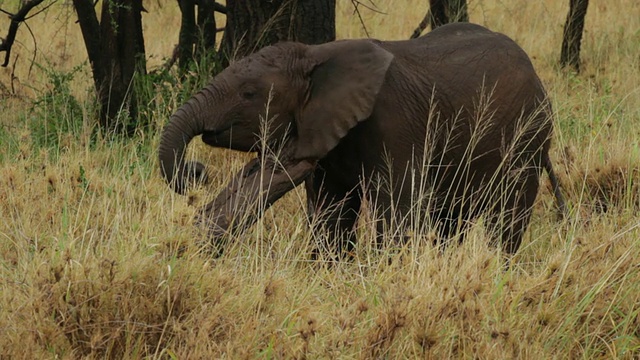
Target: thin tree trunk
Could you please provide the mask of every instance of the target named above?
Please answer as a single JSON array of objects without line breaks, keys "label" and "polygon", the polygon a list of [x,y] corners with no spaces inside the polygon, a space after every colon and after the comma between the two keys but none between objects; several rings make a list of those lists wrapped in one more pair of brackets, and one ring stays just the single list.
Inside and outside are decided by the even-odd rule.
[{"label": "thin tree trunk", "polygon": [[565,24],[564,28],[560,62],[562,67],[569,65],[578,72],[580,71],[580,49],[584,26],[588,5],[588,0],[570,0],[570,7]]},{"label": "thin tree trunk", "polygon": [[196,56],[202,57],[207,53],[214,52],[216,45],[216,23],[214,14],[215,10],[215,4],[213,0],[200,0],[198,5],[197,20],[197,26],[199,32],[195,50]]},{"label": "thin tree trunk", "polygon": [[181,23],[177,56],[180,68],[184,71],[188,66],[188,64],[208,54],[216,54],[216,25],[214,13],[216,10],[216,3],[212,0],[178,0],[181,13]]},{"label": "thin tree trunk", "polygon": [[[129,133],[135,128],[137,119],[137,105],[133,93],[133,78],[136,72],[146,73],[146,65],[144,43],[142,35],[142,25],[141,18],[142,0],[110,0],[103,3],[102,14],[100,23],[101,31],[101,46],[105,69],[105,75],[102,79],[98,91],[102,107],[100,120],[102,127],[108,131],[121,132],[125,130]],[[118,118],[122,109],[127,112]]]},{"label": "thin tree trunk", "polygon": [[194,47],[197,38],[196,31],[195,6],[195,0],[179,0],[178,2],[180,7],[181,15],[181,25],[179,34],[178,55],[178,61],[181,69],[185,69],[193,60],[193,55]]},{"label": "thin tree trunk", "polygon": [[425,16],[414,31],[410,37],[411,39],[419,37],[429,24],[432,30],[443,25],[454,22],[468,22],[469,20],[467,4],[466,0],[430,0],[430,4]]},{"label": "thin tree trunk", "polygon": [[143,9],[141,0],[104,0],[100,23],[98,21],[92,0],[72,0],[78,16],[93,75],[95,88],[100,104],[99,126],[107,132],[132,132],[136,125],[137,117],[137,107],[132,84],[134,76],[137,72],[146,74],[146,67],[144,43],[142,28],[141,13]]},{"label": "thin tree trunk", "polygon": [[430,20],[430,25],[432,30],[442,25],[449,23],[449,18],[445,10],[445,6],[447,5],[447,0],[430,0],[430,10],[431,15]]},{"label": "thin tree trunk", "polygon": [[104,76],[105,67],[102,60],[100,27],[92,0],[73,0],[74,7],[77,13],[85,45],[92,70],[94,82],[94,86],[96,90],[100,88],[101,80]]}]

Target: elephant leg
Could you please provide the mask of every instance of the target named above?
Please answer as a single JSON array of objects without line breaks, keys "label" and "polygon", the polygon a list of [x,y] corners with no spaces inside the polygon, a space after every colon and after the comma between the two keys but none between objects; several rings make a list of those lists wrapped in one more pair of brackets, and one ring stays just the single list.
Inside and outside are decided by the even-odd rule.
[{"label": "elephant leg", "polygon": [[319,253],[332,254],[337,254],[339,258],[349,254],[353,249],[356,239],[355,224],[357,220],[361,204],[360,195],[356,188],[349,189],[333,179],[321,169],[316,169],[313,175],[307,179],[305,185],[307,193],[307,200],[309,220],[315,237],[317,241],[317,247],[314,251],[314,257],[318,257]]},{"label": "elephant leg", "polygon": [[502,194],[501,198],[493,208],[490,215],[489,222],[490,229],[495,235],[497,240],[501,241],[501,246],[508,257],[514,255],[521,245],[522,239],[530,220],[539,185],[539,177],[537,172],[528,170],[523,179],[519,179],[517,186],[507,184],[506,189]]}]

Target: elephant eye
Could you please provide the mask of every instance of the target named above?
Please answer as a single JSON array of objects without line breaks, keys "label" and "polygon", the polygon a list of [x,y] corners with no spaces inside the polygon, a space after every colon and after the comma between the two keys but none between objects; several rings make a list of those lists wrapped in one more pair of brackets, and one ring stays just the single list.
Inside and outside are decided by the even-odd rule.
[{"label": "elephant eye", "polygon": [[257,94],[257,91],[254,89],[246,89],[242,91],[241,95],[244,99],[249,100],[251,100],[255,98]]}]

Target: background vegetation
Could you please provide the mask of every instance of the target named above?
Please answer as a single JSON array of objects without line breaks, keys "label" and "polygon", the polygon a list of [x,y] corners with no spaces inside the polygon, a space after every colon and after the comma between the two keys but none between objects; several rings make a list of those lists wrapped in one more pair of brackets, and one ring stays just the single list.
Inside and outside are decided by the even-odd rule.
[{"label": "background vegetation", "polygon": [[[97,133],[90,70],[72,9],[62,1],[28,23],[36,35],[38,49],[32,66],[34,40],[22,30],[13,49],[17,61],[0,72],[0,333],[0,357],[5,358],[430,358],[636,358],[640,357],[640,14],[640,7],[632,0],[594,2],[587,15],[580,75],[558,69],[562,29],[568,6],[565,1],[515,1],[469,0],[469,19],[511,36],[529,53],[549,91],[557,115],[553,155],[572,214],[564,221],[557,221],[548,187],[544,185],[524,245],[506,271],[497,249],[490,247],[480,224],[473,227],[465,243],[442,252],[417,238],[404,248],[380,253],[371,249],[372,237],[366,223],[353,261],[331,265],[309,261],[310,238],[306,225],[303,191],[294,191],[280,201],[218,260],[200,254],[191,220],[197,208],[219,190],[248,157],[244,154],[193,146],[192,155],[208,162],[214,182],[207,188],[194,189],[186,198],[172,193],[159,175],[156,157],[159,133],[173,111],[207,79],[207,72],[195,66],[188,82],[179,82],[177,73],[158,71],[154,80],[138,84],[145,95],[140,106],[149,123],[128,140]],[[374,1],[381,13],[360,9],[371,36],[382,39],[407,39],[424,14],[424,0]],[[179,28],[180,14],[174,0],[147,2],[143,22],[149,70],[161,65],[177,41],[177,33],[164,30]],[[365,35],[349,1],[337,3],[337,38],[361,37]]]}]

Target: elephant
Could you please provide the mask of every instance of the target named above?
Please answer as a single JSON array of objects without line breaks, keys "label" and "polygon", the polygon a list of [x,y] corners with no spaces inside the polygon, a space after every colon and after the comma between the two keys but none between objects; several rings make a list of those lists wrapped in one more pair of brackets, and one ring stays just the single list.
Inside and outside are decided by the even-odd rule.
[{"label": "elephant", "polygon": [[[232,222],[254,205],[241,204],[260,198],[268,206],[303,181],[307,193],[308,211],[315,230],[326,235],[323,246],[339,254],[350,253],[356,241],[357,220],[364,202],[378,215],[377,234],[394,228],[402,235],[414,219],[423,220],[444,240],[460,233],[483,214],[493,238],[509,256],[517,251],[528,226],[543,170],[547,170],[560,212],[566,208],[549,156],[552,131],[553,113],[549,98],[526,52],[507,36],[475,24],[456,23],[440,27],[417,39],[398,41],[364,39],[342,40],[316,45],[288,42],[276,43],[231,64],[185,103],[171,117],[160,136],[159,161],[162,176],[177,193],[184,193],[194,178],[207,178],[203,164],[185,160],[186,146],[199,134],[207,145],[258,154],[220,195],[200,212],[196,221],[211,228],[210,237],[217,239],[234,229],[247,227],[259,214],[242,226]],[[279,159],[263,156],[270,149],[279,149]],[[263,174],[268,169],[272,172],[267,183]]]}]

